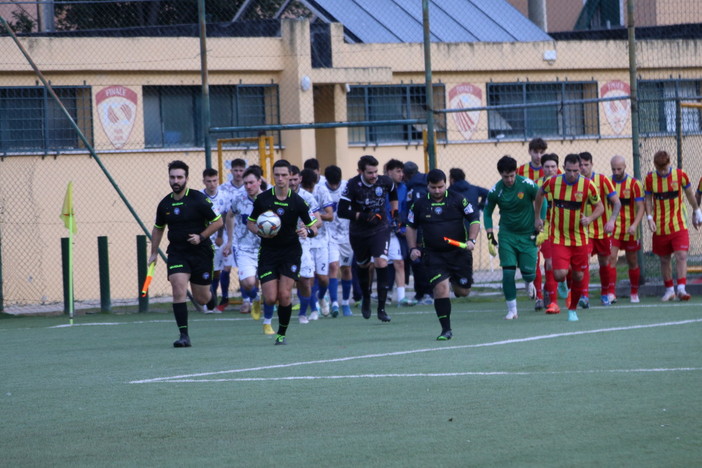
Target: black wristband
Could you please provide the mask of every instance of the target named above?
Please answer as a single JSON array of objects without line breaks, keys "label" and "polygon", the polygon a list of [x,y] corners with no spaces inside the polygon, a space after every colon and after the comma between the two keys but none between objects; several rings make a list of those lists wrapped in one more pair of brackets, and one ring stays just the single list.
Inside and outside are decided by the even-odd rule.
[{"label": "black wristband", "polygon": [[205,242],[205,240],[208,239],[201,234],[199,234],[200,242]]},{"label": "black wristband", "polygon": [[311,238],[315,237],[315,234],[313,230],[312,229],[308,227],[307,230],[307,237]]},{"label": "black wristband", "polygon": [[416,250],[421,252],[419,248],[415,247],[413,247],[409,249],[410,255],[412,251]]}]

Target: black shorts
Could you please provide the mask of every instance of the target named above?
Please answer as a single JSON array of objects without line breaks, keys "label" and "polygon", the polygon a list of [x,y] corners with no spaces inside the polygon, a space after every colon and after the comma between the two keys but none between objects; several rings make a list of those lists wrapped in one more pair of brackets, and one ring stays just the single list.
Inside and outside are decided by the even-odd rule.
[{"label": "black shorts", "polygon": [[434,251],[426,249],[422,253],[422,263],[425,268],[429,282],[432,288],[440,282],[448,278],[450,282],[462,288],[470,288],[473,282],[472,273],[472,252],[467,250],[459,249],[448,251]]},{"label": "black shorts", "polygon": [[203,285],[210,285],[212,281],[214,252],[211,246],[208,248],[202,248],[188,252],[177,251],[168,253],[167,267],[169,276],[176,273],[186,273],[190,274],[190,282],[194,284]]},{"label": "black shorts", "polygon": [[388,258],[388,253],[391,229],[389,228],[380,230],[370,235],[358,234],[351,234],[349,238],[350,242],[356,261],[357,265],[365,265],[370,261],[371,257],[376,258]]},{"label": "black shorts", "polygon": [[259,253],[257,274],[261,283],[278,279],[282,276],[289,277],[296,281],[299,279],[302,253],[302,247],[298,244],[297,248],[293,247],[285,250],[272,249],[268,248],[260,248]]}]

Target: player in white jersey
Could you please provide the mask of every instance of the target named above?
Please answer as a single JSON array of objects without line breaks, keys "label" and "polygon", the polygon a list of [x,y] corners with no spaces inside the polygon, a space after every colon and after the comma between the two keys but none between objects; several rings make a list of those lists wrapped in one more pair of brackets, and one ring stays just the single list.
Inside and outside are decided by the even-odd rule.
[{"label": "player in white jersey", "polygon": [[[312,286],[314,278],[314,261],[312,257],[310,239],[308,238],[300,239],[302,249],[302,253],[300,269],[300,278],[297,283],[298,296],[300,303],[298,315],[298,319],[301,324],[307,324],[311,320],[318,320],[318,313],[314,310],[308,318],[306,312],[311,302],[311,298]],[[300,171],[298,167],[293,165],[291,168],[291,174],[289,180],[289,186],[291,190],[301,196],[308,205],[310,216],[318,218],[318,224],[322,225],[318,208],[314,196],[300,187],[301,184]]]},{"label": "player in white jersey", "polygon": [[[324,317],[331,315],[329,306],[324,299],[329,285],[328,267],[329,263],[329,245],[326,225],[334,218],[333,204],[328,189],[322,184],[317,183],[318,177],[312,169],[304,169],[301,173],[301,184],[303,189],[312,193],[315,198],[322,223],[318,228],[317,235],[309,241],[315,270],[315,279],[312,291],[311,304],[312,314],[317,310],[317,299],[319,302],[319,309]],[[338,315],[338,310],[334,316]]]},{"label": "player in white jersey", "polygon": [[325,175],[322,175],[320,171],[320,166],[319,161],[315,158],[310,158],[304,161],[303,169],[310,169],[315,173],[317,178],[316,181],[317,184],[324,185],[326,184],[326,179]]},{"label": "player in white jersey", "polygon": [[[216,306],[217,290],[221,273],[227,264],[231,269],[232,261],[232,255],[224,255],[224,251],[223,247],[227,241],[227,237],[224,229],[221,229],[212,234],[211,238],[214,248],[214,257],[212,282],[210,286],[212,297],[206,306],[205,313],[221,313],[229,302],[228,293],[227,289],[223,288],[221,301],[219,306]],[[229,195],[218,188],[219,179],[217,170],[210,168],[203,171],[203,183],[205,187],[202,191],[211,201],[215,212],[226,218],[229,208],[230,202]]]},{"label": "player in white jersey", "polygon": [[[231,202],[231,215],[227,220],[227,224],[237,242],[237,247],[235,252],[242,298],[242,307],[246,307],[254,320],[259,320],[261,316],[261,305],[258,295],[258,281],[257,277],[258,257],[260,245],[260,237],[247,230],[247,220],[253,209],[254,200],[261,192],[262,175],[259,166],[251,166],[243,173],[244,192],[238,194]],[[265,334],[271,335],[275,334],[271,324],[273,314],[271,313],[264,317],[263,328]],[[231,240],[227,245],[228,250],[233,249]]]},{"label": "player in white jersey", "polygon": [[338,278],[340,269],[342,288],[342,301],[341,308],[344,316],[352,316],[350,301],[352,286],[352,267],[353,253],[349,239],[349,220],[337,217],[337,206],[340,198],[346,187],[347,181],[342,179],[342,171],[338,166],[330,165],[325,170],[325,186],[328,190],[332,199],[334,215],[333,221],[325,225],[329,238],[329,291],[332,313],[339,311],[338,292]]},{"label": "player in white jersey", "polygon": [[[226,181],[220,186],[220,190],[228,194],[231,201],[240,193],[244,193],[243,174],[247,165],[245,160],[238,158],[230,161],[230,171],[232,177],[230,181]],[[232,254],[232,263],[224,266],[220,278],[222,290],[228,292],[230,284],[231,271],[232,267],[236,267],[236,244],[234,242]],[[228,304],[228,298],[226,303],[222,303],[217,308],[222,311]],[[248,314],[248,310],[244,309],[240,311]]]}]

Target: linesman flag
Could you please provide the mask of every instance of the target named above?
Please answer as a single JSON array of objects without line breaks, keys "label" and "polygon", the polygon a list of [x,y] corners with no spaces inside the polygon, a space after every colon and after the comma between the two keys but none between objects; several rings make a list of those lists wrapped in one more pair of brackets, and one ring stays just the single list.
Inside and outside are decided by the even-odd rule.
[{"label": "linesman flag", "polygon": [[74,209],[73,204],[73,184],[71,180],[68,184],[63,204],[62,212],[60,217],[63,221],[65,226],[71,234],[75,234],[77,231]]}]

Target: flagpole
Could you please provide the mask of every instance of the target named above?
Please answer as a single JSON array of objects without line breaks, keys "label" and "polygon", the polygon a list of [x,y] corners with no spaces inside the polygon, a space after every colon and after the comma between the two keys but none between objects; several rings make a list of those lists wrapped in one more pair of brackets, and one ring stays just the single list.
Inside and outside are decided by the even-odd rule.
[{"label": "flagpole", "polygon": [[75,218],[75,214],[73,204],[73,184],[71,180],[67,187],[62,209],[60,217],[63,221],[64,225],[69,231],[67,252],[67,258],[68,267],[67,276],[68,302],[67,306],[69,315],[69,324],[73,325],[74,312],[75,308],[74,303],[73,253],[73,245],[74,235],[77,230]]},{"label": "flagpole", "polygon": [[[68,290],[69,302],[68,306],[69,312],[69,323],[72,327],[74,316],[74,292],[73,269],[73,239],[74,235],[73,233],[74,229],[70,228],[69,231],[68,260]],[[70,218],[71,226],[73,226],[74,221],[73,217],[73,213],[71,213]]]}]

